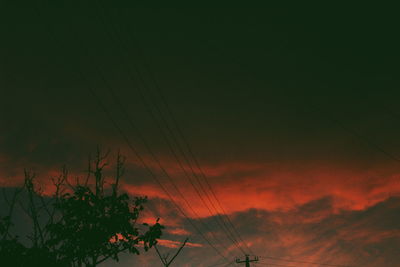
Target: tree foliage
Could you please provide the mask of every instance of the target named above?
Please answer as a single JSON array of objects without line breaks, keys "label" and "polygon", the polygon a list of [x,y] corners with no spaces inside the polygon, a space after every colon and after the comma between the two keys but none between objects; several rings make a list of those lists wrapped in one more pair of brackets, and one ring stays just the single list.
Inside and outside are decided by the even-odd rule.
[{"label": "tree foliage", "polygon": [[[13,266],[25,266],[25,263],[42,262],[41,266],[95,266],[109,259],[119,261],[119,255],[123,252],[139,254],[139,247],[143,247],[145,251],[154,246],[162,233],[163,226],[159,224],[158,219],[153,225],[143,224],[141,227],[138,223],[139,216],[147,200],[147,197],[135,197],[131,200],[128,194],[119,192],[119,181],[123,173],[124,158],[118,154],[116,168],[116,174],[109,187],[106,186],[106,181],[103,170],[107,165],[106,161],[107,155],[103,155],[98,150],[94,161],[89,159],[88,174],[83,183],[77,178],[73,186],[69,181],[68,173],[64,167],[60,176],[52,180],[55,188],[54,194],[49,198],[44,197],[35,184],[34,175],[25,171],[25,183],[23,189],[15,191],[13,198],[9,203],[9,211],[8,215],[0,219],[0,263],[11,261]],[[31,241],[29,245],[21,243],[18,237],[10,234],[11,218],[17,197],[21,190],[25,192],[28,199],[27,203],[20,203],[21,208],[31,217],[32,232],[29,237]],[[43,223],[43,212],[47,220]]]}]

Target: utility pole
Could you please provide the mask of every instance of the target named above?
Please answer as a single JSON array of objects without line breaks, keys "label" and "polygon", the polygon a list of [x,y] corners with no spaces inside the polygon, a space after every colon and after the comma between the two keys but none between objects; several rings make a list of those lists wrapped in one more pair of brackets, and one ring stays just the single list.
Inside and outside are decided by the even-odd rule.
[{"label": "utility pole", "polygon": [[156,245],[155,246],[156,251],[160,259],[165,267],[169,267],[173,261],[181,251],[186,244],[188,240],[188,238],[186,238],[183,243],[172,258],[169,260],[168,261],[169,255],[169,253],[165,255],[161,255],[161,254],[158,249]]},{"label": "utility pole", "polygon": [[250,255],[245,254],[247,255],[245,255],[245,260],[241,260],[238,258],[234,261],[237,263],[245,263],[245,267],[250,267],[250,262],[256,262],[260,259],[256,256],[255,255],[254,259],[250,259]]}]

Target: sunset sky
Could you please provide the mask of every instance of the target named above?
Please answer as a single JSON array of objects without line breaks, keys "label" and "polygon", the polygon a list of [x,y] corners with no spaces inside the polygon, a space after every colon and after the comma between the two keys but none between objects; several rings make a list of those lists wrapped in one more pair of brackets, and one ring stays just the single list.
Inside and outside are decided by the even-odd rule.
[{"label": "sunset sky", "polygon": [[[318,266],[306,262],[365,267],[400,267],[400,117],[398,15],[393,7],[348,5],[273,5],[251,9],[242,7],[152,8],[130,5],[112,7],[108,4],[51,6],[46,0],[25,7],[1,4],[0,115],[0,187],[13,187],[21,184],[24,168],[35,170],[45,192],[51,189],[49,182],[65,163],[73,176],[84,175],[88,153],[94,153],[97,145],[112,151],[110,162],[118,149],[128,158],[122,188],[133,195],[147,195],[150,200],[142,219],[150,222],[159,217],[166,228],[159,249],[172,254],[175,246],[189,236],[189,242],[172,266],[224,266],[224,259],[200,236],[199,231],[230,261],[244,256],[239,247],[260,257],[260,262],[253,266]],[[219,217],[211,207],[212,215],[190,182],[199,183],[200,196],[216,205],[215,195],[242,239],[237,248],[229,238],[226,230],[217,223]],[[163,266],[152,249],[143,255],[122,257],[120,264],[108,262],[102,266]],[[126,137],[187,216],[189,221],[175,208],[170,199],[151,177],[108,116],[112,117]],[[192,156],[182,157],[181,150],[190,155],[186,142],[201,168],[197,168]],[[130,121],[126,120],[122,108],[130,115]],[[106,114],[99,102],[107,107]],[[121,103],[116,105],[115,94]],[[186,199],[182,199],[175,185]]]}]

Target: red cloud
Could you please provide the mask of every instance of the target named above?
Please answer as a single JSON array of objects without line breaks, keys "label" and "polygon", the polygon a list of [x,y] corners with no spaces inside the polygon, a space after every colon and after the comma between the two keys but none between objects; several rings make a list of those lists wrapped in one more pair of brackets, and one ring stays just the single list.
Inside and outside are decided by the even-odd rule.
[{"label": "red cloud", "polygon": [[[343,210],[363,210],[392,196],[400,195],[399,175],[396,169],[390,166],[371,167],[367,169],[352,169],[339,166],[321,166],[308,164],[264,164],[226,163],[219,166],[207,166],[203,168],[213,189],[228,213],[246,210],[250,208],[269,210],[289,210],[321,198],[328,197],[333,199],[333,212],[337,213]],[[208,217],[210,213],[186,177],[178,173],[174,164],[167,170],[177,174],[173,178],[189,203],[197,211],[197,215],[192,213],[186,202],[182,200],[168,180],[162,180],[175,200],[192,217]],[[148,184],[137,186],[125,186],[129,192],[168,199],[164,192],[154,183],[150,182]],[[196,179],[192,177],[192,180],[200,192],[200,187]],[[208,186],[201,180],[202,186],[209,193]],[[201,190],[204,200],[209,204],[208,200]],[[319,215],[320,219],[324,217],[323,213]]]},{"label": "red cloud", "polygon": [[[177,248],[181,246],[182,244],[181,242],[177,241],[162,239],[158,239],[158,244],[165,247],[173,248]],[[203,247],[203,245],[198,243],[195,243],[187,242],[185,246],[186,247],[193,247],[191,248],[199,247]]]},{"label": "red cloud", "polygon": [[169,228],[165,230],[167,231],[165,232],[167,232],[174,235],[179,235],[188,236],[192,234],[188,231],[182,228]]},{"label": "red cloud", "polygon": [[[328,197],[333,198],[333,208],[332,212],[336,213],[342,210],[363,210],[390,197],[400,195],[400,182],[398,168],[390,165],[354,167],[340,165],[301,163],[292,162],[270,163],[227,162],[216,165],[203,165],[203,171],[207,176],[210,184],[227,212],[231,213],[246,210],[252,208],[268,210],[289,210],[321,198]],[[174,160],[167,158],[162,158],[161,163],[170,175],[175,184],[179,188],[180,194],[165,176],[158,177],[178,205],[183,208],[189,217],[207,217],[211,215],[204,202],[215,212],[203,190],[210,192],[208,185],[200,178],[200,185],[195,177],[191,176],[191,182],[184,176],[178,164]],[[165,192],[151,179],[137,184],[130,184],[126,182],[122,186],[125,190],[133,195],[147,195],[150,199],[155,198],[169,199]],[[58,175],[60,171],[44,166],[36,166],[38,177],[38,181],[42,186],[45,193],[51,192],[52,188],[49,177]],[[11,174],[1,173],[0,180],[5,186],[13,186],[21,184],[23,177],[16,172]],[[157,166],[150,158],[144,157],[156,174],[161,173]],[[304,218],[311,220],[318,220],[328,214],[319,213],[318,216]],[[194,183],[202,196],[202,201],[190,182]],[[127,163],[128,167],[134,165],[137,169],[137,162],[132,160]],[[185,164],[184,169],[189,173],[190,167]],[[182,200],[180,193],[185,196],[186,201]],[[72,180],[79,175],[71,175]],[[188,204],[197,212],[192,211]],[[9,161],[2,157],[2,161]],[[197,170],[196,175],[201,175]],[[124,177],[128,182],[129,177]]]}]

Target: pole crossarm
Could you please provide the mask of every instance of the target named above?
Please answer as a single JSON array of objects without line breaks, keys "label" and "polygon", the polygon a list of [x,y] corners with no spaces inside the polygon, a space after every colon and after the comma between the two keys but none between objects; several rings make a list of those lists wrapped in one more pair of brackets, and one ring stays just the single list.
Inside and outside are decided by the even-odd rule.
[{"label": "pole crossarm", "polygon": [[246,267],[250,267],[250,262],[258,262],[259,260],[258,256],[254,256],[254,258],[252,259],[250,259],[250,255],[245,255],[245,259],[244,260],[240,260],[238,257],[235,261],[237,263],[245,263],[245,265]]}]

